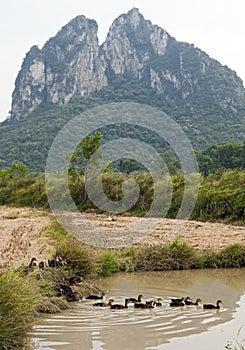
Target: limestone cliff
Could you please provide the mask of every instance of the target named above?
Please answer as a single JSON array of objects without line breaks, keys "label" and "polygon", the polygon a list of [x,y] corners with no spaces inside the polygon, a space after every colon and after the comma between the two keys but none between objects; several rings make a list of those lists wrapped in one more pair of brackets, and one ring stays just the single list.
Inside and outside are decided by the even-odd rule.
[{"label": "limestone cliff", "polygon": [[45,102],[49,102],[61,104],[67,104],[73,95],[87,96],[107,85],[107,80],[105,72],[106,66],[104,58],[98,43],[97,30],[97,25],[95,21],[87,19],[83,16],[78,16],[61,29],[56,36],[48,41],[40,51],[35,45],[25,57],[21,70],[17,78],[13,95],[12,106],[12,117],[18,119],[24,118],[30,114],[38,105]]},{"label": "limestone cliff", "polygon": [[141,80],[145,86],[153,89],[171,105],[191,110],[200,109],[213,105],[223,111],[228,110],[237,111],[245,101],[243,84],[234,71],[212,59],[204,52],[190,44],[177,41],[161,28],[144,19],[138,9],[134,8],[126,14],[121,15],[115,20],[110,28],[105,42],[99,47],[96,22],[81,16],[76,17],[61,29],[55,37],[48,40],[42,49],[34,45],[25,58],[17,78],[13,94],[11,118],[19,120],[28,117],[40,104],[49,102],[60,104],[67,104],[73,96],[89,96],[108,85],[113,84],[114,79],[119,76],[129,80]]},{"label": "limestone cliff", "polygon": [[121,74],[130,73],[131,77],[138,79],[142,79],[144,71],[147,64],[155,55],[159,56],[163,56],[167,50],[169,35],[164,30],[157,26],[152,25],[150,21],[145,20],[138,10],[134,8],[126,14],[122,15],[113,22],[105,42],[102,47],[109,66],[115,74]]}]

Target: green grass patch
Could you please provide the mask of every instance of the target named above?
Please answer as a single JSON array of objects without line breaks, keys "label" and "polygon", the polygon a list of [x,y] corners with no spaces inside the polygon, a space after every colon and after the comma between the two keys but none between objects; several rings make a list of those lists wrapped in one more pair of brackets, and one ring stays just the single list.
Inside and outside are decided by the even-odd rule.
[{"label": "green grass patch", "polygon": [[41,235],[45,237],[48,237],[55,240],[56,243],[62,242],[67,240],[68,235],[67,233],[60,224],[55,220],[50,224],[42,231]]},{"label": "green grass patch", "polygon": [[220,262],[221,267],[228,268],[245,266],[245,246],[240,244],[234,244],[230,246],[229,246],[222,250],[220,254],[218,254],[218,259]]},{"label": "green grass patch", "polygon": [[98,275],[102,277],[107,277],[118,271],[120,266],[118,258],[118,254],[117,254],[113,252],[109,252],[105,251],[106,252],[102,252],[98,257],[97,263],[98,265]]}]

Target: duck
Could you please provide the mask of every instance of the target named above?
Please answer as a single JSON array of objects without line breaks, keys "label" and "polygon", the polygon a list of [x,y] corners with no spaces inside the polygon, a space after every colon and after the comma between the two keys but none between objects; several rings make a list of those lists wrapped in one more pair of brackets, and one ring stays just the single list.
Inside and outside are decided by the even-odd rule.
[{"label": "duck", "polygon": [[133,303],[140,302],[141,302],[143,295],[141,294],[139,295],[138,295],[137,299],[135,298],[128,298],[129,301]]},{"label": "duck", "polygon": [[222,300],[217,300],[217,301],[216,305],[212,304],[203,304],[203,308],[206,309],[220,309],[220,304],[222,304]]},{"label": "duck", "polygon": [[98,302],[93,304],[93,306],[100,307],[107,307],[111,305],[112,303],[113,301],[114,303],[114,299],[109,299],[108,303],[106,302]]},{"label": "duck", "polygon": [[53,268],[57,267],[61,267],[61,266],[65,265],[65,264],[61,256],[57,255],[54,259],[48,260],[48,266]]},{"label": "duck", "polygon": [[94,294],[86,296],[85,299],[94,300],[99,300],[104,299],[105,295],[104,291],[103,293],[102,291],[101,295],[92,295]]},{"label": "duck", "polygon": [[[171,298],[171,302],[176,303],[184,302],[185,298],[183,297],[181,298]],[[187,298],[189,298],[188,296]]]},{"label": "duck", "polygon": [[28,266],[29,269],[32,270],[36,267],[37,267],[37,261],[36,257],[32,257],[30,262]]},{"label": "duck", "polygon": [[40,261],[38,265],[39,269],[43,269],[47,266],[45,262],[44,261]]},{"label": "duck", "polygon": [[171,298],[171,302],[185,302],[189,300],[191,300],[191,299],[188,295],[187,297],[177,298]]},{"label": "duck", "polygon": [[60,289],[59,294],[64,295],[66,299],[68,302],[77,301],[79,300],[78,296],[78,292],[74,292],[70,286],[65,284],[59,284],[58,288]]},{"label": "duck", "polygon": [[82,281],[81,277],[77,275],[75,275],[73,276],[68,279],[69,285],[79,285]]},{"label": "duck", "polygon": [[181,299],[181,301],[171,301],[170,303],[170,307],[176,307],[185,306],[186,305],[184,299],[185,298]]},{"label": "duck", "polygon": [[128,309],[128,303],[130,302],[129,299],[126,298],[125,301],[125,305],[117,304],[112,304],[111,302],[110,307],[112,309],[118,309],[116,310],[123,309]]},{"label": "duck", "polygon": [[185,305],[189,305],[187,304],[193,302],[191,298],[188,296],[184,299],[184,300]]},{"label": "duck", "polygon": [[163,305],[162,304],[162,303],[159,301],[163,299],[161,298],[157,298],[153,303],[153,305],[158,307]]},{"label": "duck", "polygon": [[134,306],[135,308],[146,309],[150,309],[154,308],[154,304],[153,306],[154,300],[150,300],[152,301],[148,301],[145,303],[135,303]]},{"label": "duck", "polygon": [[197,306],[203,301],[199,298],[197,298],[195,302],[194,302],[190,300],[186,300],[185,303],[187,305],[196,305]]}]

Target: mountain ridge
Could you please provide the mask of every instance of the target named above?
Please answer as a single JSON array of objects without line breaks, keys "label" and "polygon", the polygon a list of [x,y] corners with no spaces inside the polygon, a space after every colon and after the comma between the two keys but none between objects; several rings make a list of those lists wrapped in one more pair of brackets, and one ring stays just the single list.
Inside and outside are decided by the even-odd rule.
[{"label": "mountain ridge", "polygon": [[[33,170],[43,171],[45,167],[46,157],[56,134],[70,119],[90,108],[106,103],[128,101],[146,104],[159,109],[167,114],[180,124],[195,149],[202,150],[210,146],[228,142],[242,142],[245,138],[245,91],[242,81],[234,71],[208,56],[205,52],[191,44],[179,42],[166,31],[143,17],[138,9],[134,8],[127,13],[121,15],[113,21],[105,41],[100,46],[97,35],[98,27],[96,22],[81,15],[76,17],[62,27],[58,33],[47,41],[41,49],[34,45],[27,54],[17,77],[13,94],[11,118],[0,124],[0,169],[9,166],[15,161],[20,161]],[[145,140],[154,146],[159,143],[148,135]]]},{"label": "mountain ridge", "polygon": [[[145,86],[153,88],[158,94],[174,104],[178,104],[180,108],[189,106],[189,110],[197,105],[196,101],[202,100],[202,96],[204,92],[207,103],[216,103],[222,111],[228,110],[236,112],[241,104],[245,105],[245,91],[242,81],[237,74],[226,66],[222,66],[219,62],[210,58],[206,53],[190,44],[178,41],[168,34],[165,30],[145,19],[136,7],[127,13],[121,15],[113,21],[104,42],[100,46],[97,35],[98,26],[95,20],[88,19],[82,15],[76,17],[67,24],[53,37],[48,40],[40,50],[36,45],[28,52],[17,77],[13,94],[11,113],[11,118],[16,120],[26,118],[42,103],[50,102],[65,105],[75,96],[89,96],[111,84],[117,76],[123,76],[130,80],[135,79],[143,81]],[[198,105],[202,105],[202,101]]]}]

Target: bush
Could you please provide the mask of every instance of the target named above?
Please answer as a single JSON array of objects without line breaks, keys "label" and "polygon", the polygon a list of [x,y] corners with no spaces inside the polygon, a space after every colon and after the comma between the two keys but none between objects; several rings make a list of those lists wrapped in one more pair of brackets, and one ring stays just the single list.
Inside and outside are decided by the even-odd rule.
[{"label": "bush", "polygon": [[[186,243],[177,239],[170,243],[159,246],[147,247],[136,248],[134,253],[130,249],[130,255],[122,253],[121,256],[122,260],[126,260],[126,263],[121,262],[123,266],[131,266],[131,270],[138,271],[136,270],[152,271],[173,270],[177,270],[195,268],[201,268],[203,263],[202,256],[200,252]],[[131,264],[129,264],[129,260],[132,260]]]},{"label": "bush", "polygon": [[98,260],[98,267],[99,265],[98,271],[98,275],[103,277],[107,277],[111,275],[112,273],[120,271],[119,270],[119,264],[117,255],[114,253],[108,252],[104,252],[100,254]]},{"label": "bush", "polygon": [[218,254],[218,258],[222,267],[227,268],[231,268],[235,267],[239,268],[245,266],[245,246],[240,244],[234,244],[230,246],[229,246],[223,250]]},{"label": "bush", "polygon": [[57,246],[55,256],[59,256],[66,262],[69,267],[73,269],[75,273],[82,277],[89,277],[95,274],[96,269],[95,262],[95,253],[90,248],[84,247],[77,241],[71,238],[67,238],[67,239],[60,242]]}]

